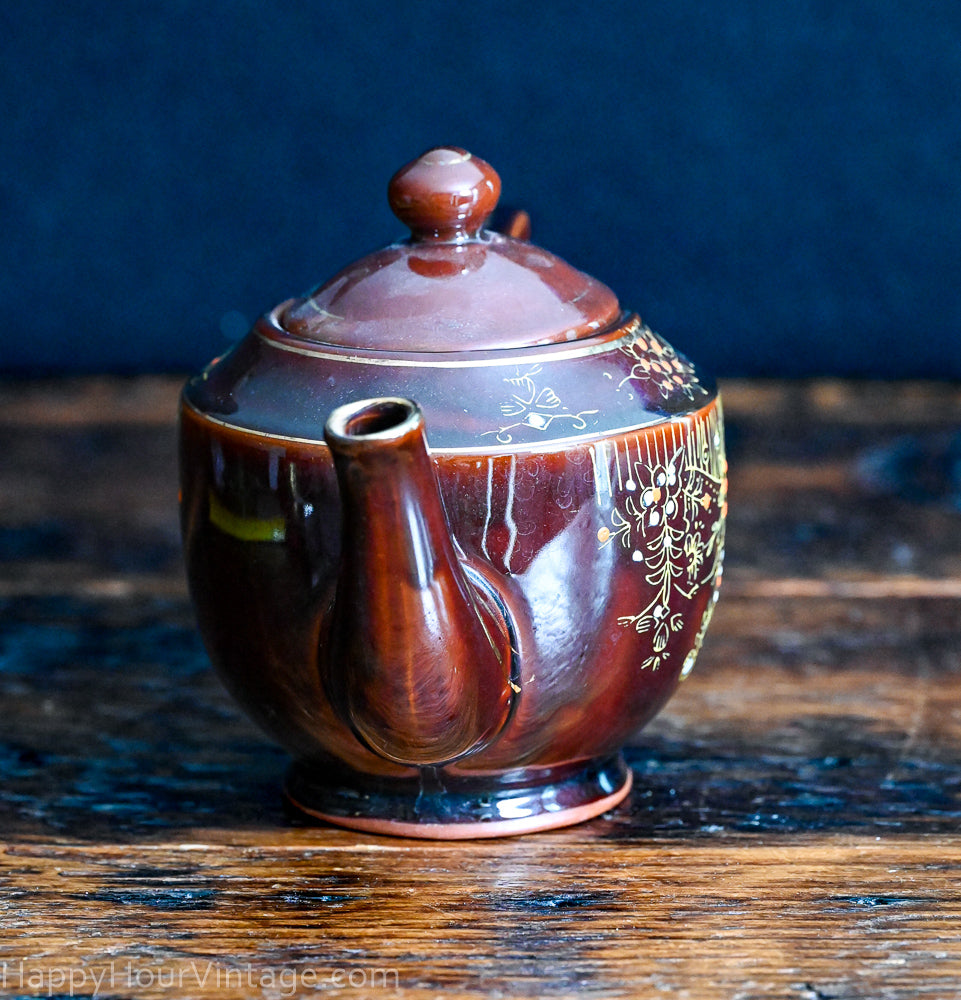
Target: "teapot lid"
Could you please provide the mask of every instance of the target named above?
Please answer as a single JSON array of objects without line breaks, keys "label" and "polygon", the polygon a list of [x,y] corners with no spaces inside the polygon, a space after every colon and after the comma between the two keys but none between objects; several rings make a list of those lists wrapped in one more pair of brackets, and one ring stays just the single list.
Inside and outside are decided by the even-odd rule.
[{"label": "teapot lid", "polygon": [[620,320],[621,310],[612,290],[542,249],[522,240],[483,228],[498,202],[502,183],[490,164],[457,147],[435,147],[400,169],[389,182],[388,199],[394,214],[412,229],[410,239],[387,247],[353,263],[308,295],[291,301],[275,314],[279,325],[288,335],[310,342],[359,350],[426,353],[510,349],[572,341],[588,337]]}]

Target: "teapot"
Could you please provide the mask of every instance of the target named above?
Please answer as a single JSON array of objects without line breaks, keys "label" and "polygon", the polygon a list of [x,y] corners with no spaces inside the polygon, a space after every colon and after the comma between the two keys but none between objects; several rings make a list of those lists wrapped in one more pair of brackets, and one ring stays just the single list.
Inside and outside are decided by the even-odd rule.
[{"label": "teapot", "polygon": [[721,402],[714,381],[621,304],[609,288],[532,243],[523,213],[501,233],[484,227],[500,199],[500,179],[490,165],[460,148],[439,146],[401,168],[388,183],[388,203],[412,235],[353,263],[309,294],[283,302],[258,320],[246,336],[183,387],[179,421],[182,537],[192,601],[210,659],[233,697],[293,758],[285,783],[286,799],[299,815],[363,831],[427,838],[494,837],[560,827],[605,813],[627,797],[633,778],[621,751],[631,736],[658,712],[695,664],[721,585],[727,486]]}]

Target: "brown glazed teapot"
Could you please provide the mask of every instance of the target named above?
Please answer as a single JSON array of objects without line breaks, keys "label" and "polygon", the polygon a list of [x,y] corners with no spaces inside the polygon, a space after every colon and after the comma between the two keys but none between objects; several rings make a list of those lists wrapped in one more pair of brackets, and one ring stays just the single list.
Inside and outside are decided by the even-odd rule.
[{"label": "brown glazed teapot", "polygon": [[285,794],[302,813],[355,829],[430,838],[498,836],[563,826],[603,813],[627,796],[632,778],[620,752],[629,737],[658,711],[694,665],[721,583],[727,472],[719,396],[707,376],[622,306],[608,288],[524,239],[522,223],[509,236],[483,228],[499,197],[500,179],[489,165],[459,148],[436,148],[401,169],[389,183],[389,204],[413,235],[351,265],[309,295],[285,302],[260,319],[244,340],[185,385],[181,411],[182,526],[191,592],[209,654],[230,691],[253,718],[294,756]]}]

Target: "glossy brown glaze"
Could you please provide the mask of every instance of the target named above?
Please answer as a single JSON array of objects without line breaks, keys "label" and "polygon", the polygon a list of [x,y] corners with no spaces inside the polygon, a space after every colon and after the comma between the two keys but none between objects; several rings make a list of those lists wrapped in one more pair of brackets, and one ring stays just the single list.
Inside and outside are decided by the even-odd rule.
[{"label": "glossy brown glaze", "polygon": [[433,241],[454,242],[476,237],[496,206],[501,192],[500,178],[489,164],[458,147],[440,147],[429,151],[398,170],[388,184],[388,200],[395,215],[410,227],[415,241]]},{"label": "glossy brown glaze", "polygon": [[475,570],[473,584],[456,553],[425,442],[423,415],[417,405],[401,399],[385,398],[340,406],[328,419],[324,436],[333,454],[342,510],[341,559],[329,629],[321,646],[318,665],[331,702],[362,743],[383,758],[410,765],[440,765],[477,750],[498,735],[506,723],[512,704],[512,656],[510,635],[491,588]]},{"label": "glossy brown glaze", "polygon": [[458,352],[563,342],[589,336],[617,321],[621,310],[611,289],[522,238],[530,229],[520,216],[512,218],[508,236],[481,228],[497,203],[501,184],[496,172],[485,162],[455,147],[431,150],[399,171],[389,185],[389,203],[398,217],[412,228],[412,239],[386,247],[348,266],[305,298],[286,303],[277,319],[281,328],[303,341],[369,351]]},{"label": "glossy brown glaze", "polygon": [[[691,666],[713,606],[723,546],[724,468],[710,441],[720,431],[715,404],[693,418],[619,436],[601,446],[608,457],[596,476],[598,445],[569,446],[557,454],[436,455],[432,463],[463,566],[484,567],[510,617],[516,658],[515,707],[510,721],[493,744],[448,766],[449,774],[489,775],[495,785],[503,772],[522,773],[532,785],[551,768],[614,754],[633,732],[656,713]],[[325,445],[243,435],[207,421],[187,408],[182,423],[186,555],[195,602],[211,656],[232,692],[253,716],[297,758],[322,762],[342,760],[358,774],[402,776],[411,772],[370,751],[332,701],[324,677],[331,659],[325,649],[341,567],[344,526],[332,459]],[[368,601],[361,596],[354,611],[357,641],[378,611],[388,620],[396,609],[402,579],[388,559]],[[360,689],[354,696],[365,713],[369,708]],[[474,657],[470,654],[459,669],[471,671]],[[403,759],[406,751],[396,746],[390,756]]]},{"label": "glossy brown glaze", "polygon": [[[726,477],[720,404],[711,380],[631,314],[622,314],[614,299],[614,318],[602,311],[567,336],[533,334],[520,306],[480,308],[482,322],[517,314],[517,328],[501,328],[497,348],[482,340],[471,350],[420,351],[322,342],[326,318],[304,330],[290,320],[305,304],[277,307],[239,346],[186,386],[181,419],[182,516],[188,576],[210,657],[239,701],[299,761],[290,778],[289,797],[309,813],[361,828],[439,836],[484,836],[556,826],[593,815],[627,792],[629,777],[617,755],[629,736],[657,712],[692,667],[716,600],[723,555]],[[487,257],[485,245],[457,230],[456,242],[416,237],[403,252],[406,269],[417,246],[448,255],[452,246]],[[401,309],[395,290],[380,300],[367,285],[360,300],[373,317]],[[420,279],[451,289],[475,280],[470,268],[443,278],[427,267]],[[435,332],[452,318],[456,292],[435,296]],[[542,251],[500,236],[520,261]]]}]

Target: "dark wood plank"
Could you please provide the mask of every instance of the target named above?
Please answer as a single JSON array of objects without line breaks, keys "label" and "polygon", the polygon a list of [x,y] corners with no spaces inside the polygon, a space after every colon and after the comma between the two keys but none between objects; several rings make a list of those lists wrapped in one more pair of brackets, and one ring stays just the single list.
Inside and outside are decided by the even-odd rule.
[{"label": "dark wood plank", "polygon": [[94,975],[109,987],[98,995],[190,997],[312,995],[315,987],[355,986],[350,995],[432,997],[650,996],[768,998],[861,997],[955,997],[961,965],[958,850],[937,840],[881,842],[852,839],[769,845],[585,845],[558,833],[511,844],[427,845],[382,840],[361,845],[296,831],[244,844],[157,845],[134,856],[113,846],[85,847],[16,846],[0,857],[0,875],[13,890],[21,931],[29,934],[22,967],[8,959],[6,989],[42,996],[55,977],[75,976],[76,993],[94,994]]},{"label": "dark wood plank", "polygon": [[283,811],[277,790],[287,760],[240,715],[213,676],[194,628],[179,561],[174,424],[178,379],[96,379],[0,385],[0,996],[290,996],[347,988],[356,996],[601,996],[910,998],[959,996],[961,955],[961,514],[954,448],[961,421],[961,387],[944,384],[730,383],[724,387],[731,459],[731,514],[723,598],[696,671],[628,751],[636,786],[630,802],[597,821],[557,833],[487,843],[427,844],[296,825]]}]

